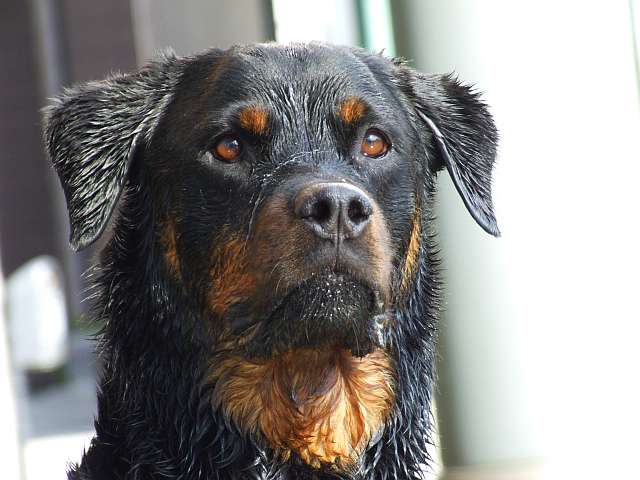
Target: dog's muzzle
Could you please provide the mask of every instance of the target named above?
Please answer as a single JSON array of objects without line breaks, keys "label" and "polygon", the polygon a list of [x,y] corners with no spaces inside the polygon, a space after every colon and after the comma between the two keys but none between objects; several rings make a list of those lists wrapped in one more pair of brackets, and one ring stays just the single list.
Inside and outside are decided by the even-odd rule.
[{"label": "dog's muzzle", "polygon": [[379,208],[371,196],[358,186],[345,182],[315,180],[296,183],[287,183],[272,193],[259,213],[249,244],[249,270],[256,273],[257,288],[254,296],[230,308],[227,317],[231,330],[237,335],[250,334],[249,350],[255,355],[266,356],[296,348],[332,345],[349,349],[358,356],[364,355],[380,344],[379,316],[389,307],[391,261],[387,227]]}]

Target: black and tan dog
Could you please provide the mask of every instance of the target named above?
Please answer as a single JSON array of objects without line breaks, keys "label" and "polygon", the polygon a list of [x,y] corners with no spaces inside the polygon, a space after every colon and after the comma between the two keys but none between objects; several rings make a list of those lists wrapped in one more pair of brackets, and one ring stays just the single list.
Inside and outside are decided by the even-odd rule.
[{"label": "black and tan dog", "polygon": [[138,72],[68,89],[46,112],[46,145],[65,191],[71,224],[71,245],[79,250],[97,240],[117,208],[111,237],[97,265],[95,315],[106,323],[100,339],[104,369],[100,383],[95,438],[80,464],[69,473],[71,479],[293,479],[304,478],[421,479],[429,463],[430,410],[439,286],[431,220],[436,172],[446,167],[470,213],[487,232],[498,235],[490,194],[490,177],[496,151],[496,130],[486,107],[470,89],[449,76],[423,76],[400,62],[361,50],[320,44],[280,46],[268,44],[209,51],[186,59],[167,54]]}]

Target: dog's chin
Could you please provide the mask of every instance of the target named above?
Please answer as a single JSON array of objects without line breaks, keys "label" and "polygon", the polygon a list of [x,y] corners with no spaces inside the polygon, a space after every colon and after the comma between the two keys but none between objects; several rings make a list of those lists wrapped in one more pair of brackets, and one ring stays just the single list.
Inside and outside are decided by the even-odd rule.
[{"label": "dog's chin", "polygon": [[362,357],[381,345],[380,325],[381,303],[375,289],[364,283],[346,275],[331,273],[311,276],[284,296],[268,317],[257,324],[251,340],[247,346],[247,353],[253,357],[272,357],[287,351],[301,348],[320,349],[333,347],[350,350],[354,356]]}]

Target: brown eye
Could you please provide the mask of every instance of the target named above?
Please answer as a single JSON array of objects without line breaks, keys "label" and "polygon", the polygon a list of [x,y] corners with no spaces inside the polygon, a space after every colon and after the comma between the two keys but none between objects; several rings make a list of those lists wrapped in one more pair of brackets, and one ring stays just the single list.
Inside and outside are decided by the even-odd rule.
[{"label": "brown eye", "polygon": [[390,145],[383,133],[373,129],[366,132],[361,145],[361,152],[365,157],[378,158],[383,156],[388,152]]},{"label": "brown eye", "polygon": [[213,153],[216,158],[227,163],[232,163],[238,159],[242,150],[240,141],[237,137],[231,136],[225,136],[218,140],[214,146]]}]

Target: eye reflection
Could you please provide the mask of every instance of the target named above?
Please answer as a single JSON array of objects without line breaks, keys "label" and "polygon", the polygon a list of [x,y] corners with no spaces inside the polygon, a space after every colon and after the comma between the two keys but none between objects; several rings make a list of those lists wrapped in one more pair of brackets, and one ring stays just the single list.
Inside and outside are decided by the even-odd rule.
[{"label": "eye reflection", "polygon": [[383,156],[388,152],[390,145],[385,135],[377,129],[371,129],[366,132],[361,144],[361,154],[370,158],[379,158]]},{"label": "eye reflection", "polygon": [[242,151],[242,147],[240,139],[230,134],[219,139],[214,146],[212,152],[215,157],[220,160],[227,163],[233,163],[239,158]]}]

